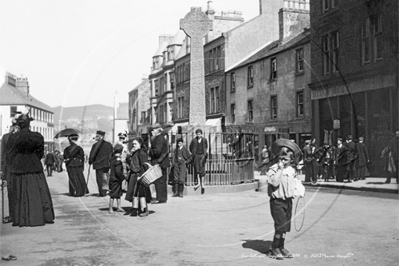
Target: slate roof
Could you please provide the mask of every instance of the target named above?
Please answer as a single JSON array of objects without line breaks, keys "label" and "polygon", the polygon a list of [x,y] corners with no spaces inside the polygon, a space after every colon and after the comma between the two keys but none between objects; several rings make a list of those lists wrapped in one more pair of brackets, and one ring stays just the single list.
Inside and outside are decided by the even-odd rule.
[{"label": "slate roof", "polygon": [[48,111],[52,113],[53,113],[51,107],[44,103],[38,100],[29,94],[30,95],[25,95],[22,91],[6,82],[0,87],[0,105],[27,105],[31,106]]},{"label": "slate roof", "polygon": [[233,68],[228,71],[230,71],[234,69],[240,68],[255,62],[283,51],[306,43],[310,41],[310,30],[306,28],[303,32],[285,42],[281,42],[280,40],[273,41],[273,42],[266,46],[258,52],[242,62]]}]

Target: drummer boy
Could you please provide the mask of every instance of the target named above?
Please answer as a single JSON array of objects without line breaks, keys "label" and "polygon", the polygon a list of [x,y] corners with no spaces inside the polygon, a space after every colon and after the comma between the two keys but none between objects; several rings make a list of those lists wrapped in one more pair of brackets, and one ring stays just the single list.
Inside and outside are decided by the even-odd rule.
[{"label": "drummer boy", "polygon": [[293,256],[284,246],[286,234],[291,228],[292,205],[295,189],[295,178],[297,178],[295,167],[302,158],[302,153],[300,149],[293,141],[286,139],[279,139],[272,144],[272,150],[273,156],[278,157],[278,163],[274,164],[266,174],[268,181],[268,194],[270,198],[270,208],[272,217],[274,221],[275,232],[271,248],[266,254],[270,257],[276,259],[281,260],[285,258],[292,258]]}]

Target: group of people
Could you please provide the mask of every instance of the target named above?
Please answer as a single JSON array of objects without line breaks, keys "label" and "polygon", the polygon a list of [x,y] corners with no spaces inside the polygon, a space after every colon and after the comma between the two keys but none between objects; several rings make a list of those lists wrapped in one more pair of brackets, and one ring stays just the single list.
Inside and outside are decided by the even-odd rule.
[{"label": "group of people", "polygon": [[370,159],[367,147],[364,143],[364,138],[360,136],[357,143],[354,142],[352,136],[348,135],[345,141],[341,138],[337,138],[337,146],[330,145],[331,141],[328,141],[326,137],[323,146],[316,148],[316,139],[307,140],[303,149],[305,169],[305,181],[316,185],[318,179],[324,179],[325,182],[335,178],[337,182],[344,182],[345,180],[348,182],[364,180],[368,172],[367,165],[370,161]]},{"label": "group of people", "polygon": [[[148,204],[161,204],[167,202],[167,171],[171,164],[169,156],[169,146],[168,141],[160,125],[155,125],[150,129],[151,137],[148,149],[142,138],[138,137],[131,140],[132,146],[131,151],[127,150],[126,140],[127,134],[119,134],[119,141],[114,147],[108,142],[104,140],[105,132],[97,131],[95,138],[97,142],[93,146],[90,152],[89,159],[89,163],[96,171],[96,179],[99,191],[99,196],[110,195],[109,210],[110,214],[114,212],[114,202],[117,202],[116,212],[122,212],[121,203],[121,198],[125,192],[125,200],[132,202],[132,207],[131,216],[139,216],[144,217],[149,215]],[[195,189],[204,186],[205,166],[206,159],[208,155],[208,144],[206,139],[202,135],[203,133],[201,129],[196,129],[196,137],[191,141],[189,150],[184,146],[184,142],[181,138],[176,141],[177,146],[173,153],[172,159],[173,169],[173,193],[172,197],[183,197],[184,185],[187,175],[187,164],[192,162],[194,165],[195,175],[198,176],[198,183]],[[157,164],[161,167],[162,176],[153,182],[155,190],[153,194],[149,187],[139,180],[142,175],[152,166]],[[124,181],[128,183],[124,192],[123,186]]]},{"label": "group of people", "polygon": [[[368,150],[363,137],[359,137],[357,142],[353,141],[352,135],[348,135],[344,141],[342,138],[337,138],[337,146],[331,145],[329,141],[324,141],[323,146],[316,148],[316,139],[306,141],[303,150],[305,169],[305,181],[316,185],[318,179],[324,179],[325,182],[335,178],[337,182],[352,182],[365,179],[369,175],[368,166],[370,163],[370,158]],[[398,149],[399,131],[396,131],[396,137],[381,151],[381,157],[384,161],[384,170],[387,177],[385,183],[390,183],[392,178],[396,178],[398,183]]]}]

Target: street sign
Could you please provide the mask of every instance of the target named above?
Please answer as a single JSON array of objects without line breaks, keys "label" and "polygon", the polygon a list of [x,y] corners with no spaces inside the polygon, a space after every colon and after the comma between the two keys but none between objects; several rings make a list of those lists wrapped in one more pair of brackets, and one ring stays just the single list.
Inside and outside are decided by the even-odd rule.
[{"label": "street sign", "polygon": [[264,132],[275,132],[276,130],[276,128],[272,126],[270,127],[266,127],[264,128]]},{"label": "street sign", "polygon": [[336,129],[340,129],[340,120],[336,119],[333,121],[333,128]]}]

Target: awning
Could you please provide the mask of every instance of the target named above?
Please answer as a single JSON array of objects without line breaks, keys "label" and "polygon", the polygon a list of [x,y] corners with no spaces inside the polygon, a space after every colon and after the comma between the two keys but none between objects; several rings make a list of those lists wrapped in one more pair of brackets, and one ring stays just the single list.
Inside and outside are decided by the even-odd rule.
[{"label": "awning", "polygon": [[168,131],[172,134],[177,134],[178,132],[178,127],[181,126],[187,126],[188,124],[188,122],[181,122],[183,123],[178,123],[174,124],[170,131]]},{"label": "awning", "polygon": [[220,118],[215,118],[206,120],[206,121],[205,125],[209,132],[218,133],[216,132],[221,133],[222,131],[221,124],[222,126],[222,117],[218,117]]}]

